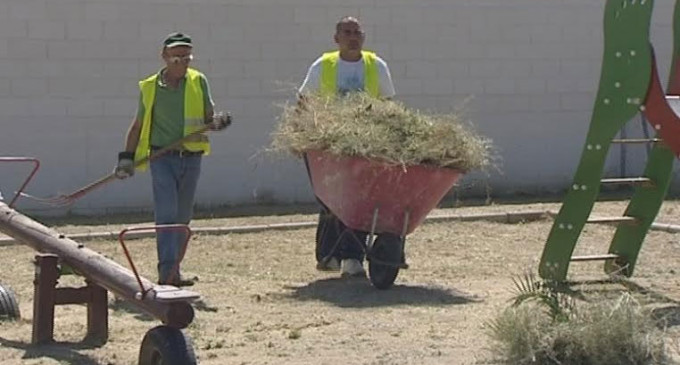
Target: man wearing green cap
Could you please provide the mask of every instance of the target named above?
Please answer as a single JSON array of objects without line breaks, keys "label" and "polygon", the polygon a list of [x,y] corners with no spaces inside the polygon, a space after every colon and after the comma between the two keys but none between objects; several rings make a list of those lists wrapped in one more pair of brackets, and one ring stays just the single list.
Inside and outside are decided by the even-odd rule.
[{"label": "man wearing green cap", "polygon": [[[182,140],[181,145],[158,157],[151,160],[148,164],[151,170],[155,221],[156,225],[179,224],[188,224],[192,217],[195,192],[200,172],[202,155],[210,153],[210,146],[207,135],[199,132],[208,124],[210,130],[222,130],[232,122],[228,114],[214,113],[214,106],[208,82],[204,74],[188,66],[193,58],[193,41],[188,35],[176,32],[171,34],[163,41],[161,56],[166,65],[159,72],[139,82],[140,96],[137,115],[128,129],[124,151],[119,153],[115,173],[117,177],[123,179],[133,175],[136,170],[145,170],[148,166],[140,161],[156,151]],[[172,230],[158,230],[157,243],[159,283],[180,286],[192,286],[195,280],[183,278],[179,271],[182,247],[186,239],[186,232]]]}]

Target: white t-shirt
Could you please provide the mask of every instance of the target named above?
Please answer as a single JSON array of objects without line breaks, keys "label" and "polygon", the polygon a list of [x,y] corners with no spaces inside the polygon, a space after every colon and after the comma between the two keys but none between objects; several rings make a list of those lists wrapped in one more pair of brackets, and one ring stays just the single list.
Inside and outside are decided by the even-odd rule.
[{"label": "white t-shirt", "polygon": [[[350,62],[339,59],[337,67],[337,86],[339,95],[345,95],[347,92],[364,90],[364,66],[363,59],[355,62]],[[299,94],[309,94],[315,92],[319,89],[322,59],[320,56],[310,67],[303,83],[299,90]],[[381,97],[388,98],[395,96],[395,92],[389,69],[385,61],[376,56],[376,63],[378,68],[380,92]]]}]

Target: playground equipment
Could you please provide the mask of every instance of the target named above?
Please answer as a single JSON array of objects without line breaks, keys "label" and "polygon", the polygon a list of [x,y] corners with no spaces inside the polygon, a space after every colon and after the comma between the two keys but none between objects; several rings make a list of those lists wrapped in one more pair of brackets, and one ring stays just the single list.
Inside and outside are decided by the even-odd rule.
[{"label": "playground equipment", "polygon": [[[365,242],[353,236],[355,242],[363,247],[369,264],[369,277],[372,284],[379,289],[388,289],[394,282],[400,269],[408,268],[404,255],[405,237],[419,225],[449,190],[463,173],[458,170],[417,165],[413,166],[389,165],[363,158],[338,157],[322,151],[310,151],[306,154],[312,186],[316,195],[346,227],[359,231],[368,232]],[[325,230],[324,224],[333,223],[320,221],[316,239],[330,240],[337,247],[343,235],[352,234],[350,230]]]},{"label": "playground equipment", "polygon": [[[191,232],[186,225],[174,225],[132,228],[122,231],[119,237],[122,247],[131,266],[132,271],[16,211],[0,200],[0,231],[37,251],[34,287],[33,327],[32,342],[36,344],[51,342],[53,337],[55,306],[65,304],[87,304],[87,339],[104,343],[108,338],[108,310],[107,292],[111,292],[138,309],[160,320],[163,324],[148,331],[143,339],[139,355],[139,365],[197,364],[190,340],[181,329],[186,328],[194,319],[194,309],[190,303],[200,297],[197,293],[166,285],[157,285],[139,275],[124,243],[124,234],[136,230],[186,230],[186,239],[183,249],[184,253]],[[86,286],[78,288],[56,288],[59,275],[58,261],[67,265],[85,278]],[[8,312],[9,317],[19,317],[16,300],[11,292],[0,286],[0,311]],[[36,167],[12,200],[13,204],[40,164],[33,158],[0,158],[0,161],[9,162],[34,161]]]},{"label": "playground equipment", "polygon": [[[605,273],[631,276],[643,241],[659,210],[670,184],[673,161],[680,153],[680,119],[676,110],[680,110],[680,45],[680,2],[676,3],[674,15],[674,50],[667,96],[664,92],[659,78],[653,48],[649,42],[649,30],[654,0],[608,0],[605,5],[604,26],[604,51],[600,81],[589,130],[578,167],[571,186],[555,219],[543,252],[539,269],[540,277],[550,280],[565,281],[570,261],[605,260]],[[653,144],[643,176],[630,178],[602,178],[604,163],[612,143],[639,143]],[[601,186],[607,184],[629,184],[634,186],[634,193],[622,217],[589,218]],[[588,256],[571,256],[585,223],[613,223],[618,225],[607,254]],[[657,133],[657,138],[645,139],[613,139],[619,130],[638,112],[642,112]]]}]

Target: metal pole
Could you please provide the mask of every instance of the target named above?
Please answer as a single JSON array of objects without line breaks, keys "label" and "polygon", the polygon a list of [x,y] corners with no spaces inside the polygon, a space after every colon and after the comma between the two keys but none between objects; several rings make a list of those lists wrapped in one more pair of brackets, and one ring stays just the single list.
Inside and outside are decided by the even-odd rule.
[{"label": "metal pole", "polygon": [[[157,287],[160,292],[167,292],[168,287],[158,287],[145,278],[140,278],[144,287],[152,288],[150,295],[138,295],[139,285],[134,275],[130,270],[77,242],[67,238],[55,231],[25,216],[9,207],[4,203],[0,202],[0,231],[42,253],[50,253],[56,255],[88,280],[95,283],[118,296],[126,300],[143,311],[159,319],[166,325],[177,328],[184,328],[192,322],[194,315],[193,308],[188,300],[182,300],[182,296],[178,296],[176,300],[163,300],[164,295],[156,296],[154,292]],[[196,294],[189,292],[176,289],[185,293]]]}]

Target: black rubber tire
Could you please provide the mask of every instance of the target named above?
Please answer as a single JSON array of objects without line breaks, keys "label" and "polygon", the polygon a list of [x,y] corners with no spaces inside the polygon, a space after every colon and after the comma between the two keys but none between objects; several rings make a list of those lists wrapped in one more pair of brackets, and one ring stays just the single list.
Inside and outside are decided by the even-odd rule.
[{"label": "black rubber tire", "polygon": [[20,311],[16,297],[14,292],[8,287],[0,285],[0,320],[15,320],[20,319]]},{"label": "black rubber tire", "polygon": [[377,236],[373,245],[369,258],[369,277],[372,284],[375,288],[383,290],[390,288],[398,275],[400,268],[398,267],[387,265],[377,263],[370,259],[374,258],[383,262],[398,264],[404,261],[401,246],[401,239],[398,235],[384,233]]},{"label": "black rubber tire", "polygon": [[178,329],[167,326],[157,326],[146,333],[142,342],[139,355],[139,365],[196,365],[197,362],[191,340],[184,332]]}]

